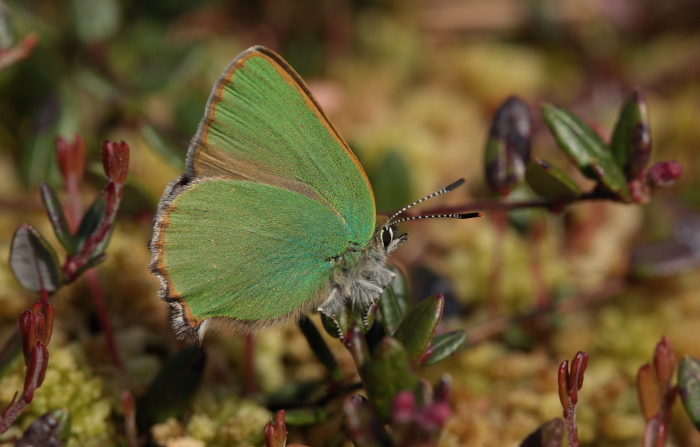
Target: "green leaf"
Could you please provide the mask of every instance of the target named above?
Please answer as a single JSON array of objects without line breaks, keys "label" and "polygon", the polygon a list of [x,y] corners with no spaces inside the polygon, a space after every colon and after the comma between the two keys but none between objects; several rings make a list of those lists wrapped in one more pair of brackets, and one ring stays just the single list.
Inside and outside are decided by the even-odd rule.
[{"label": "green leaf", "polygon": [[[76,252],[80,252],[84,246],[88,238],[95,232],[106,213],[107,205],[106,201],[101,194],[95,201],[83,218],[79,228],[75,236],[76,240]],[[105,238],[99,250],[95,250],[94,254],[100,254],[106,243],[109,238]]]},{"label": "green leaf", "polygon": [[382,323],[387,334],[389,335],[393,335],[406,314],[406,303],[401,301],[395,292],[392,286],[388,286],[385,290],[379,301],[379,306],[382,317]]},{"label": "green leaf", "polygon": [[434,334],[441,319],[444,306],[444,299],[442,294],[436,294],[427,298],[418,304],[404,319],[399,326],[394,334],[395,338],[405,345],[414,363],[418,361],[419,358],[429,347]]},{"label": "green leaf", "polygon": [[300,328],[307,340],[312,350],[318,359],[327,369],[330,373],[333,380],[337,382],[343,380],[343,373],[333,354],[318,330],[311,320],[305,317],[299,323]]},{"label": "green leaf", "polygon": [[570,201],[575,199],[581,194],[579,186],[563,171],[555,166],[543,160],[536,158],[528,166],[525,176],[528,184],[536,194],[544,198],[553,200]]},{"label": "green leaf", "polygon": [[687,413],[697,429],[700,430],[700,361],[690,356],[685,356],[681,362],[678,374],[678,383],[680,396]]},{"label": "green leaf", "polygon": [[190,407],[190,403],[201,381],[206,359],[205,351],[196,345],[184,349],[176,354],[167,361],[153,381],[145,395],[138,400],[136,413],[138,426],[141,431],[145,433],[152,424],[165,421],[170,418],[180,416]]},{"label": "green leaf", "polygon": [[356,324],[352,325],[347,333],[347,337],[346,344],[360,372],[361,372],[364,367],[370,363],[370,355],[366,340],[362,332],[358,326]]},{"label": "green leaf", "polygon": [[75,240],[71,232],[61,204],[54,190],[48,184],[44,182],[41,187],[41,192],[44,205],[47,211],[48,216],[53,226],[56,235],[59,241],[65,249],[71,255],[76,254],[75,248]]},{"label": "green leaf", "polygon": [[531,130],[532,126],[529,108],[522,100],[514,96],[507,99],[498,110],[494,118],[485,149],[485,158],[484,163],[486,178],[489,185],[494,191],[502,195],[507,195],[522,182],[524,173],[530,159],[531,145]]},{"label": "green leaf", "polygon": [[10,259],[11,268],[18,281],[25,289],[35,292],[47,291],[53,293],[62,283],[62,271],[55,252],[51,246],[35,228],[25,223],[20,225],[13,238]]},{"label": "green leaf", "polygon": [[464,347],[467,341],[467,333],[461,329],[436,336],[433,340],[430,346],[421,358],[422,364],[426,366],[434,365],[446,359]]},{"label": "green leaf", "polygon": [[647,166],[651,152],[651,138],[647,104],[645,99],[640,91],[635,91],[628,98],[621,108],[619,117],[613,132],[611,143],[611,150],[617,164],[624,172],[628,180],[635,179]]},{"label": "green leaf", "polygon": [[563,418],[557,418],[547,422],[541,426],[524,440],[519,447],[561,447],[562,445],[565,428],[565,424]]},{"label": "green leaf", "polygon": [[371,183],[375,194],[376,210],[384,210],[399,209],[412,201],[412,192],[410,174],[411,170],[400,151],[390,150],[384,157],[377,167],[371,171]]},{"label": "green leaf", "polygon": [[381,419],[386,422],[390,419],[391,412],[394,399],[398,392],[404,390],[416,391],[420,384],[420,379],[414,369],[414,362],[409,353],[401,342],[391,337],[385,337],[379,344],[372,358],[372,362],[365,363],[360,369],[360,374],[370,399],[374,405]]},{"label": "green leaf", "polygon": [[592,179],[600,180],[609,190],[623,199],[629,198],[629,191],[626,178],[622,170],[617,164],[603,139],[577,116],[568,111],[546,103],[543,107],[543,116],[546,123],[553,134],[559,146],[577,165],[583,174]]},{"label": "green leaf", "polygon": [[286,416],[285,421],[287,425],[294,426],[307,426],[317,424],[323,422],[328,419],[329,415],[328,411],[321,407],[313,407],[309,408],[302,408],[286,410]]}]

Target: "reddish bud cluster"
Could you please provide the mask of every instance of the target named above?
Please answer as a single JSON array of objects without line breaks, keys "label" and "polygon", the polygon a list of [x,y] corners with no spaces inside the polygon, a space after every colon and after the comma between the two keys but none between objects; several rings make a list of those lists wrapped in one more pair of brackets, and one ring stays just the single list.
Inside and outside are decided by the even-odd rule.
[{"label": "reddish bud cluster", "polygon": [[641,408],[646,420],[646,427],[644,437],[645,445],[665,445],[666,433],[671,421],[671,410],[677,394],[677,387],[671,385],[677,362],[674,349],[669,336],[664,336],[656,347],[652,364],[647,363],[639,369],[637,377],[637,387]]},{"label": "reddish bud cluster", "polygon": [[648,182],[651,187],[654,188],[666,187],[671,185],[681,177],[683,173],[683,169],[679,163],[675,161],[663,161],[655,164],[647,171],[646,176]]},{"label": "reddish bud cluster", "polygon": [[120,185],[124,185],[127,177],[129,162],[129,155],[130,153],[128,144],[125,141],[115,142],[103,141],[102,160],[104,170],[108,178]]},{"label": "reddish bud cluster", "polygon": [[558,375],[559,393],[560,401],[565,410],[571,405],[576,405],[578,402],[578,392],[582,387],[584,378],[584,374],[588,361],[588,354],[580,350],[571,362],[571,370],[568,369],[568,361],[564,361],[560,366]]},{"label": "reddish bud cluster", "polygon": [[424,403],[419,407],[416,394],[409,390],[400,391],[394,399],[391,416],[393,434],[400,445],[430,445],[430,440],[436,440],[451,415],[451,389],[449,380],[446,378],[440,383],[435,392],[434,399]]}]

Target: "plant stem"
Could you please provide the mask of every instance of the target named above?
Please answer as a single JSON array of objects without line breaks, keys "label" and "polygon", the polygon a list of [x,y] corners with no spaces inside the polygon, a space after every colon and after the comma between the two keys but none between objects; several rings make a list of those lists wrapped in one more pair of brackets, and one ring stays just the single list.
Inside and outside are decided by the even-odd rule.
[{"label": "plant stem", "polygon": [[570,403],[564,413],[565,417],[568,439],[569,447],[580,447],[580,443],[577,432],[576,419],[576,404]]},{"label": "plant stem", "polygon": [[91,269],[86,272],[86,278],[91,294],[93,298],[100,324],[104,333],[108,349],[112,363],[119,371],[124,372],[124,367],[120,358],[113,329],[109,319],[103,290],[96,271]]}]

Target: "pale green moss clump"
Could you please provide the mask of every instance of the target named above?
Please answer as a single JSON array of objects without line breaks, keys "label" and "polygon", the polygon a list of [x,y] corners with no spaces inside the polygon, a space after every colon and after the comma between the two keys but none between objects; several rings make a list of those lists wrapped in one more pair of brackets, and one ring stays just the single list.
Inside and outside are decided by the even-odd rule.
[{"label": "pale green moss clump", "polygon": [[[71,413],[71,422],[70,437],[67,447],[79,447],[102,446],[113,437],[113,426],[108,422],[111,411],[111,402],[105,392],[102,380],[93,374],[84,364],[80,365],[76,356],[70,347],[52,348],[50,350],[50,360],[44,383],[36,392],[33,401],[16,423],[23,431],[37,418],[52,410],[66,407]],[[0,380],[0,401],[9,402],[16,391],[20,391],[23,387],[25,368],[21,361],[15,370]]]},{"label": "pale green moss clump", "polygon": [[231,395],[224,395],[225,391],[209,389],[199,394],[194,403],[194,413],[186,423],[172,419],[155,425],[150,429],[155,442],[160,446],[197,447],[252,447],[263,442],[263,430],[265,425],[270,420],[271,414],[265,409],[252,401],[241,400]]}]

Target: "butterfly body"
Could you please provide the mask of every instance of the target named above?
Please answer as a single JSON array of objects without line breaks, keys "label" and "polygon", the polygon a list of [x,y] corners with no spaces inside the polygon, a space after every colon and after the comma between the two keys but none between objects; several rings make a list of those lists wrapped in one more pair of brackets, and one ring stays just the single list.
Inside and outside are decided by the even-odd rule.
[{"label": "butterfly body", "polygon": [[368,179],[354,154],[335,130],[299,76],[278,55],[262,47],[254,47],[239,55],[227,68],[213,89],[203,118],[188,151],[185,174],[174,180],[166,189],[159,204],[151,247],[153,255],[151,269],[161,280],[161,296],[173,309],[173,326],[179,334],[200,338],[213,321],[230,327],[239,332],[248,332],[279,322],[294,320],[315,310],[333,317],[347,304],[366,309],[377,300],[394,275],[386,267],[387,257],[406,237],[392,239],[393,229],[385,222],[376,222],[374,197]]}]

